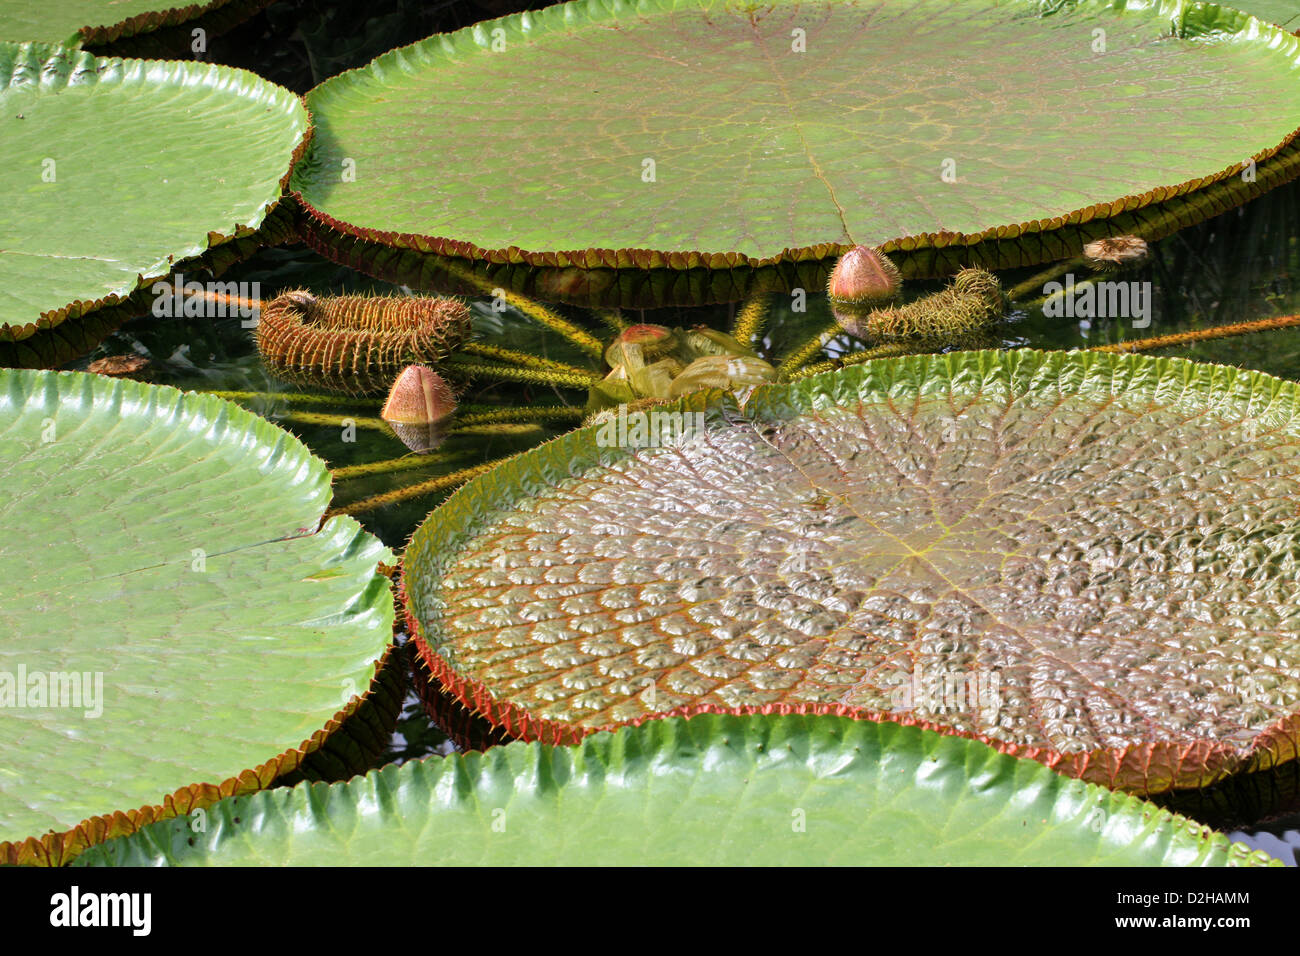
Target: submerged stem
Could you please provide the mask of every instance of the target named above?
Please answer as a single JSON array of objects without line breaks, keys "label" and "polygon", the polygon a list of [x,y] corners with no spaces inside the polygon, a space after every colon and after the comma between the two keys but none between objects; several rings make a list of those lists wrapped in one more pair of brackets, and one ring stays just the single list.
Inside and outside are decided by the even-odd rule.
[{"label": "submerged stem", "polygon": [[765,289],[755,289],[743,304],[736,317],[731,334],[741,345],[752,346],[755,340],[762,332],[767,322],[771,297]]},{"label": "submerged stem", "polygon": [[598,358],[603,358],[604,346],[594,336],[567,320],[551,309],[527,297],[496,285],[492,281],[454,263],[448,263],[444,266],[448,272],[478,289],[485,294],[500,298],[508,304],[564,337],[583,350]]},{"label": "submerged stem", "polygon": [[616,309],[596,309],[595,313],[599,319],[615,333],[620,334],[628,328],[629,324],[622,316],[620,310]]},{"label": "submerged stem", "polygon": [[1090,347],[1086,351],[1118,353],[1134,352],[1192,343],[1291,327],[1300,326],[1300,313],[1284,316],[1250,321],[1215,327]]},{"label": "submerged stem", "polygon": [[789,381],[797,381],[810,376],[827,372],[879,358],[894,357],[911,354],[909,347],[903,343],[889,343],[872,348],[850,353],[840,358],[826,361],[799,369],[789,376]]},{"label": "submerged stem", "polygon": [[467,354],[494,359],[501,362],[518,366],[550,371],[556,371],[572,375],[582,375],[589,374],[590,370],[516,350],[476,341],[463,344],[458,351],[462,354]]},{"label": "submerged stem", "polygon": [[778,381],[788,381],[791,376],[808,362],[825,344],[838,335],[844,334],[844,330],[838,322],[834,322],[822,331],[787,355],[778,368]]},{"label": "submerged stem", "polygon": [[573,406],[553,406],[511,407],[466,412],[463,407],[457,414],[449,429],[453,432],[487,424],[506,423],[515,424],[542,421],[579,421],[585,416],[583,409]]},{"label": "submerged stem", "polygon": [[341,515],[353,515],[458,486],[481,474],[485,473],[508,459],[501,458],[392,491],[368,497],[337,508],[332,508],[326,512],[323,521]]},{"label": "submerged stem", "polygon": [[460,371],[473,377],[484,377],[507,381],[585,389],[601,381],[599,373],[584,371],[566,372],[477,362],[460,359],[453,355],[444,364],[448,370]]},{"label": "submerged stem", "polygon": [[360,428],[390,433],[390,428],[382,419],[374,417],[339,415],[313,412],[292,411],[275,415],[275,420],[315,426],[344,428],[350,425]]},{"label": "submerged stem", "polygon": [[380,400],[371,398],[313,394],[313,393],[244,391],[217,390],[202,392],[232,401],[249,401],[256,400],[283,401],[291,403],[316,404],[344,407],[377,405],[381,404]]}]

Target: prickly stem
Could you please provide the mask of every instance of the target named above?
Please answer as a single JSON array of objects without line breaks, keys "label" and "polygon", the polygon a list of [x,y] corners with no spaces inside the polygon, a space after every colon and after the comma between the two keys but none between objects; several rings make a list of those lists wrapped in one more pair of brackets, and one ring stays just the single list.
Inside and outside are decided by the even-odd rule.
[{"label": "prickly stem", "polygon": [[588,374],[590,370],[519,351],[476,341],[464,343],[458,351],[462,354],[473,355],[523,367],[580,375]]},{"label": "prickly stem", "polygon": [[493,379],[580,389],[585,389],[601,380],[601,376],[594,372],[584,372],[580,374],[476,362],[453,357],[444,363],[445,369],[463,373],[472,377],[484,377]]},{"label": "prickly stem", "polygon": [[753,346],[767,323],[771,298],[769,292],[759,289],[751,293],[742,306],[737,315],[731,332],[732,336],[746,346]]},{"label": "prickly stem", "polygon": [[788,354],[778,368],[778,381],[788,381],[791,376],[815,356],[825,344],[838,335],[845,333],[838,322],[834,322],[815,336]]},{"label": "prickly stem", "polygon": [[481,290],[485,295],[498,296],[508,304],[564,337],[583,350],[599,358],[603,356],[604,346],[589,333],[565,319],[553,310],[530,298],[495,285],[492,281],[458,265],[449,263],[446,267],[446,271]]},{"label": "prickly stem", "polygon": [[352,515],[456,487],[481,474],[485,473],[508,459],[503,458],[461,470],[403,488],[368,497],[337,508],[332,508],[326,512],[323,521],[341,515]]},{"label": "prickly stem", "polygon": [[1300,314],[1288,315],[1153,337],[1090,347],[1087,351],[1122,353],[1136,352],[1274,330],[1296,326],[1300,326]]}]

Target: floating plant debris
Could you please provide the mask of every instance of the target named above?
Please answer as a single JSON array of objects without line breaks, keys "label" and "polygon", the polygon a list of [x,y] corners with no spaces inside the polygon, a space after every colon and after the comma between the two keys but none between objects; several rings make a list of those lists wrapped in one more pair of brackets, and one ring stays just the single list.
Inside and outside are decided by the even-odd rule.
[{"label": "floating plant debris", "polygon": [[1099,271],[1112,271],[1137,267],[1144,263],[1149,255],[1148,245],[1145,240],[1135,236],[1120,236],[1096,240],[1085,245],[1082,252],[1083,260],[1092,268]]},{"label": "floating plant debris", "polygon": [[142,371],[150,365],[149,359],[140,354],[110,356],[98,359],[89,363],[87,370],[92,373],[113,377],[126,377],[134,375]]}]

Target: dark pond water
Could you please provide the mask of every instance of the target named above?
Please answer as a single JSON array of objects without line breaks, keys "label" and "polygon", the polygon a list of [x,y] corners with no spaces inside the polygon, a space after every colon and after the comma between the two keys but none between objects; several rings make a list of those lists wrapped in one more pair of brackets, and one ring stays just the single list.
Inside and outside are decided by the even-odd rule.
[{"label": "dark pond water", "polygon": [[[1152,283],[1151,326],[1137,331],[1115,319],[1083,320],[1048,316],[1028,292],[1004,331],[1002,345],[1061,349],[1300,312],[1300,183],[1294,183],[1253,203],[1156,244],[1148,266],[1124,278]],[[212,41],[208,59],[252,69],[300,93],[342,69],[358,66],[390,48],[526,6],[505,0],[475,3],[459,0],[416,8],[390,0],[300,2],[276,4],[233,32]],[[136,353],[150,358],[149,380],[189,389],[270,392],[286,390],[262,369],[249,331],[236,319],[197,322],[143,317],[130,322],[75,368],[103,356]],[[377,402],[340,410],[275,399],[257,399],[244,404],[295,432],[334,468],[401,458],[408,450],[389,435],[360,427],[350,442],[339,424],[314,424],[302,419],[302,413],[346,414],[361,419],[377,414]],[[336,504],[344,504],[531,447],[557,432],[544,427],[524,426],[454,437],[439,450],[445,460],[420,468],[336,482]],[[307,287],[318,293],[396,289],[297,246],[263,250],[221,278],[260,283],[264,299],[288,288]],[[1283,330],[1163,350],[1157,353],[1248,367],[1292,379],[1300,378],[1300,330]],[[473,301],[476,329],[486,340],[576,364],[591,364],[567,342],[516,311],[493,312],[486,298]],[[776,357],[827,325],[831,317],[823,297],[810,296],[806,312],[796,312],[778,295],[765,348]],[[411,697],[384,762],[396,762],[454,749]],[[359,514],[358,519],[391,547],[398,549],[443,495],[428,495]],[[551,403],[583,404],[583,393],[535,386],[492,385],[474,389],[463,401],[503,406]],[[737,306],[729,304],[624,312],[628,320],[727,328]],[[1300,849],[1300,817],[1235,834],[1293,864]],[[582,308],[560,307],[567,316],[595,330],[601,324]],[[1041,270],[1027,269],[1001,275],[1008,289]],[[856,347],[846,335],[827,344],[829,357]]]}]

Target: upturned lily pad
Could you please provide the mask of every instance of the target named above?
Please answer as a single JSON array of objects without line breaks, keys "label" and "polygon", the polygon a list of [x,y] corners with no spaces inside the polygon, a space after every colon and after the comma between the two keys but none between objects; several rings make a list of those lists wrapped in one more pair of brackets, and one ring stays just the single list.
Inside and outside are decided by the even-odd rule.
[{"label": "upturned lily pad", "polygon": [[1024,351],[951,354],[876,361],[788,386],[760,387],[742,408],[716,391],[652,410],[669,421],[585,428],[520,456],[464,486],[417,530],[405,555],[405,594],[414,637],[434,677],[461,701],[515,736],[559,742],[682,708],[776,707],[880,717],[899,713],[1093,781],[1142,793],[1193,787],[1295,758],[1300,711],[1300,426],[1297,385],[1257,373],[1172,359]]},{"label": "upturned lily pad", "polygon": [[[250,0],[210,0],[187,4],[180,0],[173,7],[164,0],[47,0],[36,4],[30,0],[0,0],[0,40],[20,42],[27,41],[68,44],[102,45],[141,34],[196,21],[225,7],[250,7]],[[256,0],[256,6],[265,6],[270,0]]]},{"label": "upturned lily pad", "polygon": [[700,715],[652,722],[587,739],[572,749],[515,743],[480,754],[456,755],[386,768],[343,784],[270,791],[223,802],[210,810],[201,829],[188,819],[169,821],[96,848],[77,861],[83,865],[872,865],[1266,865],[1274,861],[1200,825],[1131,797],[1062,777],[1032,762],[1010,758],[976,742],[944,737],[918,728],[829,717]]},{"label": "upturned lily pad", "polygon": [[0,43],[0,162],[11,185],[0,227],[0,340],[16,342],[125,299],[190,258],[257,229],[278,199],[296,153],[304,148],[310,124],[300,100],[291,93],[246,71],[206,64],[97,58],[85,52],[43,45]]},{"label": "upturned lily pad", "polygon": [[329,471],[294,436],[222,399],[93,375],[5,370],[0,371],[0,525],[0,575],[6,584],[0,623],[0,862],[63,862],[91,843],[268,783],[298,766],[358,709],[392,637],[392,591],[376,567],[392,555],[349,517],[320,522],[331,495]]},{"label": "upturned lily pad", "polygon": [[[729,5],[701,0],[644,0],[633,5],[581,0],[480,24],[388,53],[364,68],[331,78],[307,95],[320,134],[291,182],[312,218],[331,234],[424,252],[543,266],[717,268],[826,257],[856,243],[901,251],[1015,240],[1042,247],[1042,233],[1163,203],[1168,218],[1197,205],[1197,192],[1273,156],[1293,141],[1300,126],[1300,40],[1225,7],[1160,0],[1117,5],[1107,0],[1044,3],[1021,0],[850,0]],[[1251,179],[1248,193],[1266,189],[1265,179]]]}]

